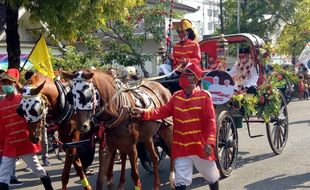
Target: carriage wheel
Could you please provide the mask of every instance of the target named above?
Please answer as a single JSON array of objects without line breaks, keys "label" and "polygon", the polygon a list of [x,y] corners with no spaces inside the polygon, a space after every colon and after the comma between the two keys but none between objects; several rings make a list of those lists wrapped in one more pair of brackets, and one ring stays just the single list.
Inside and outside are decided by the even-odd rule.
[{"label": "carriage wheel", "polygon": [[269,143],[271,148],[275,154],[281,154],[286,144],[288,137],[288,112],[286,102],[284,95],[280,92],[281,100],[281,106],[279,115],[275,118],[276,117],[271,118],[270,122],[266,124],[266,130]]},{"label": "carriage wheel", "polygon": [[[148,161],[151,160],[151,157],[148,151],[146,151],[147,153],[147,155],[149,159],[150,160],[146,160],[140,159],[140,162],[143,168],[148,171],[152,173],[154,172],[154,168],[153,163],[152,161]],[[154,143],[155,150],[158,157],[158,166],[159,166],[161,161],[166,158],[166,154],[167,155],[163,148],[158,144],[156,143]]]},{"label": "carriage wheel", "polygon": [[238,137],[237,130],[234,123],[233,117],[226,111],[222,111],[218,117],[217,122],[217,143],[216,150],[215,154],[217,158],[217,165],[219,170],[222,177],[226,177],[230,176],[230,175],[236,166],[236,163],[238,151]]}]

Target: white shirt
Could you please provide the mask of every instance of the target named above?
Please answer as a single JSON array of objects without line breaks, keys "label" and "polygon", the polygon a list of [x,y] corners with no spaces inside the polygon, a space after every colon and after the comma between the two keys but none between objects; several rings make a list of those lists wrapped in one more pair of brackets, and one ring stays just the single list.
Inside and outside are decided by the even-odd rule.
[{"label": "white shirt", "polygon": [[[251,86],[257,86],[257,82],[259,77],[258,75],[258,71],[256,69],[254,65],[253,65],[250,70],[250,73],[249,74],[244,81],[242,86],[246,88],[250,87]],[[235,80],[235,79],[237,75],[238,64],[235,64],[229,72],[228,72],[233,79]],[[238,84],[237,85],[235,81],[235,88],[236,88]]]}]

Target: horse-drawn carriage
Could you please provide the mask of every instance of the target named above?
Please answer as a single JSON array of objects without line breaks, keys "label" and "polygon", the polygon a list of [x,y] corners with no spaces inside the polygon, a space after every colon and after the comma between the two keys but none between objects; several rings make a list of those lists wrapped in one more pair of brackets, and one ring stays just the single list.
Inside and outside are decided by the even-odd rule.
[{"label": "horse-drawn carriage", "polygon": [[[245,99],[239,100],[246,104],[247,101],[252,101],[259,96],[264,96],[268,102],[260,103],[256,101],[256,105],[252,108],[257,109],[252,113],[246,112],[244,107],[242,105],[236,106],[236,99],[232,93],[228,91],[228,96],[223,92],[213,95],[213,101],[217,117],[217,141],[216,152],[218,169],[223,177],[228,177],[236,166],[238,151],[238,133],[237,128],[242,127],[242,123],[245,122],[247,127],[249,136],[253,138],[261,135],[252,136],[250,128],[250,123],[264,123],[266,127],[267,137],[271,148],[275,154],[281,154],[284,148],[288,138],[288,119],[287,102],[285,97],[279,89],[272,89],[272,92],[277,94],[276,99],[278,106],[278,111],[274,112],[270,116],[263,115],[264,106],[268,106],[268,104],[277,104],[271,100],[268,101],[268,94],[258,94],[254,95],[249,99]],[[225,43],[232,44],[245,44],[250,47],[250,52],[256,68],[259,78],[257,83],[258,87],[266,85],[266,74],[265,65],[261,62],[260,50],[264,44],[264,41],[256,35],[248,34],[235,34],[209,38],[201,41],[200,46],[202,54],[206,55],[213,58],[218,59],[219,49],[219,41],[225,39]],[[230,88],[233,88],[234,83],[229,74],[224,71],[215,70],[217,71],[207,72],[201,82],[201,87],[211,91],[210,82],[217,76],[222,87],[220,91],[224,89],[224,81],[228,78]],[[179,89],[178,84],[178,79],[165,78],[158,81],[173,92]],[[235,96],[240,97],[244,95]]]},{"label": "horse-drawn carriage", "polygon": [[[165,152],[171,154],[172,134],[172,127],[169,122],[147,121],[142,122],[133,120],[130,116],[130,107],[138,107],[138,102],[145,108],[149,105],[155,107],[165,104],[171,97],[171,93],[156,82],[146,81],[140,85],[137,92],[129,90],[124,92],[117,89],[113,77],[104,72],[79,70],[73,73],[64,74],[72,80],[72,96],[70,102],[74,104],[75,111],[73,115],[69,114],[66,120],[62,119],[63,129],[69,130],[70,137],[72,131],[85,132],[90,131],[92,120],[97,126],[96,137],[100,143],[99,150],[100,165],[97,183],[97,188],[101,189],[108,171],[113,172],[113,168],[109,167],[113,161],[113,152],[118,148],[124,156],[123,163],[128,153],[132,167],[132,176],[136,187],[141,187],[137,166],[137,155],[136,142],[142,142],[150,151],[150,155],[139,156],[145,168],[151,171],[154,166],[154,189],[159,189],[158,159],[153,145],[154,141],[153,137],[159,129],[161,138],[164,142],[155,140],[156,147],[162,147],[163,152],[159,159],[164,158]],[[267,89],[274,93],[279,105],[269,100],[269,95],[265,101],[279,107],[278,111],[268,115],[264,115],[265,109],[260,113],[255,115],[249,115],[244,106],[236,108],[234,100],[226,97],[224,102],[215,105],[217,116],[217,139],[216,152],[218,167],[223,177],[229,176],[235,167],[238,153],[238,138],[236,122],[241,118],[247,123],[249,135],[253,137],[250,132],[249,123],[254,122],[265,123],[269,143],[272,149],[276,154],[280,154],[285,146],[288,136],[288,116],[285,97],[278,89]],[[25,89],[22,104],[22,113],[33,127],[32,132],[36,132],[45,123],[48,112],[55,108],[58,121],[58,115],[64,115],[58,110],[64,110],[59,103],[65,97],[69,101],[67,96],[62,98],[62,94],[53,83],[53,90],[44,85],[47,79],[37,79],[36,88]],[[264,41],[255,35],[245,34],[223,36],[230,43],[247,43],[251,48],[251,53],[259,72],[259,80],[258,85],[264,86],[265,71],[259,59],[259,49]],[[200,43],[202,52],[216,58],[216,48],[219,37],[209,38]],[[173,92],[178,89],[178,79],[164,79],[158,81]],[[213,71],[206,74],[201,83],[204,87],[204,82],[208,84],[208,78],[216,76]],[[84,189],[89,189],[90,187],[83,172],[79,175],[85,186]],[[72,162],[72,152],[76,150],[70,150],[66,160],[71,161],[65,165],[65,169],[70,167]],[[67,187],[69,170],[63,173],[63,187]],[[121,176],[120,187],[124,187],[124,175]],[[230,76],[223,71],[214,71],[223,74],[225,78]],[[227,78],[219,79],[220,85]],[[233,86],[233,80],[229,78],[229,84]],[[78,163],[75,163],[76,167],[82,167],[77,159]],[[68,128],[66,123],[71,123],[72,127]],[[74,141],[71,145],[75,145],[80,142]],[[173,162],[170,169],[172,177]],[[259,108],[264,108],[265,104],[261,104]],[[261,118],[253,120],[253,116]],[[125,166],[121,168],[123,175]],[[143,94],[148,96],[142,98]],[[151,159],[154,164],[149,163]],[[77,122],[70,122],[72,120]]]}]

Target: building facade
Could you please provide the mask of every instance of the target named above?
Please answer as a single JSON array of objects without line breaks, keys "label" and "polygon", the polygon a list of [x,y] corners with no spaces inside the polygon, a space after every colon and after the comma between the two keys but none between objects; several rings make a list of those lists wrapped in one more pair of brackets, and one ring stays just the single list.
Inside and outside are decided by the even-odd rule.
[{"label": "building facade", "polygon": [[215,31],[216,28],[220,26],[220,18],[219,20],[220,12],[220,0],[179,0],[180,3],[194,7],[198,9],[196,12],[186,14],[185,17],[193,22],[199,30],[199,34],[201,38],[201,40],[203,35],[212,35]]}]

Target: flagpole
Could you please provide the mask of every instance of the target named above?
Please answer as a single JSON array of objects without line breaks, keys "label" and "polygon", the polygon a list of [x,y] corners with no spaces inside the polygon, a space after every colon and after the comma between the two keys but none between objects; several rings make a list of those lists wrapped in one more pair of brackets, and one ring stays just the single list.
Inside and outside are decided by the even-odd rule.
[{"label": "flagpole", "polygon": [[28,59],[32,53],[37,44],[43,35],[41,34],[37,41],[36,42],[30,53],[25,61],[23,65],[19,71],[19,72],[23,72],[22,71],[28,61]]}]

